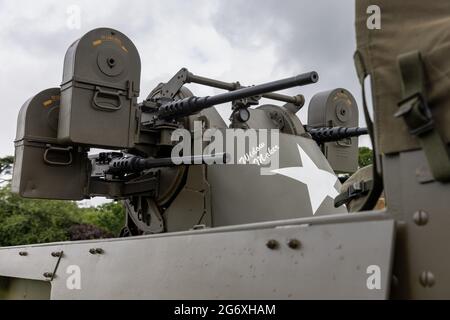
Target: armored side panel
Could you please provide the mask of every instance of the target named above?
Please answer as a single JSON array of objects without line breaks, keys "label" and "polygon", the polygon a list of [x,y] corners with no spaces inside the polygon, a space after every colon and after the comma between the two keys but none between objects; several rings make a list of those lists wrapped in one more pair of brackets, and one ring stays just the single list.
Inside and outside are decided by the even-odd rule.
[{"label": "armored side panel", "polygon": [[[337,126],[346,127],[358,127],[358,108],[355,100],[351,93],[344,89],[334,89],[334,90],[318,93],[312,98],[308,109],[308,125],[315,127],[333,127]],[[358,167],[358,137],[353,138],[349,138],[334,142],[325,143],[323,146],[323,151],[333,170],[340,172],[355,172]]]},{"label": "armored side panel", "polygon": [[12,191],[23,197],[34,198],[69,199],[78,200],[83,198],[83,191],[87,181],[87,154],[80,147],[61,145],[56,139],[58,123],[60,92],[59,87],[45,90],[28,100],[22,107],[19,114],[15,147],[15,159],[12,184]]},{"label": "armored side panel", "polygon": [[139,93],[140,77],[140,60],[138,52],[134,45],[125,35],[112,29],[100,28],[89,32],[70,46],[65,56],[63,80],[61,87],[61,99],[60,122],[58,130],[58,139],[66,143],[71,143],[110,148],[127,148],[133,146],[135,133],[137,125],[136,114],[136,99]]},{"label": "armored side panel", "polygon": [[[395,222],[379,212],[363,213],[287,220],[220,228],[214,228],[136,237],[34,245],[0,249],[0,261],[9,261],[0,265],[0,298],[14,298],[25,292],[31,296],[33,290],[41,289],[41,295],[32,298],[71,299],[387,299],[389,294]],[[74,273],[74,267],[81,271],[79,289],[67,285]],[[369,280],[375,272],[379,275],[379,286],[374,287]],[[91,247],[103,250],[98,254],[89,254]],[[61,259],[52,256],[51,252],[63,252]],[[53,279],[43,277],[46,272],[54,272]],[[270,240],[275,243],[275,247],[267,245]],[[130,262],[134,269],[129,273]],[[26,256],[18,253],[27,252]],[[52,284],[46,287],[44,283]]]}]

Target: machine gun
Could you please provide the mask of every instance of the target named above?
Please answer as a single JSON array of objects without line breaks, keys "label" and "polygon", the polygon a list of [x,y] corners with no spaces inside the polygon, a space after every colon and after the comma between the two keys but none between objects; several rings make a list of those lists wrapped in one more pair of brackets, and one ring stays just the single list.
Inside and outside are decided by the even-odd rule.
[{"label": "machine gun", "polygon": [[311,135],[313,140],[320,144],[328,142],[331,142],[354,137],[359,137],[359,136],[368,134],[367,128],[353,127],[333,127],[329,128],[325,127],[320,128],[316,128],[308,126],[305,126],[306,131]]},{"label": "machine gun", "polygon": [[92,166],[91,177],[101,177],[110,174],[115,176],[141,172],[145,170],[167,167],[171,167],[186,164],[225,164],[229,159],[229,155],[226,153],[220,153],[213,155],[199,155],[180,157],[156,158],[145,158],[137,156],[127,155],[116,152],[109,153],[101,153],[92,157]]},{"label": "machine gun", "polygon": [[313,71],[293,77],[267,83],[255,86],[243,88],[214,96],[200,97],[190,97],[177,101],[167,102],[160,106],[157,113],[157,117],[160,119],[174,118],[192,115],[204,109],[220,104],[248,98],[265,94],[272,93],[270,92],[311,84],[317,82],[319,78],[317,73]]}]

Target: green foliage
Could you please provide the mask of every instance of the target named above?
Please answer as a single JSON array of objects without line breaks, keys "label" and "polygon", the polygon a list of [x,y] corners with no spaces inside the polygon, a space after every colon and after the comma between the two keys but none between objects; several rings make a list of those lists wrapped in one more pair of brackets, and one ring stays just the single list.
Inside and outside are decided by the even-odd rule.
[{"label": "green foliage", "polygon": [[5,156],[7,157],[0,158],[0,172],[2,172],[8,165],[13,164],[14,160],[14,157],[12,156]]},{"label": "green foliage", "polygon": [[358,163],[360,168],[364,167],[368,165],[372,164],[373,160],[373,153],[371,149],[367,147],[361,147],[359,148],[359,152]]},{"label": "green foliage", "polygon": [[125,223],[125,215],[124,210],[122,205],[116,202],[111,202],[96,207],[84,208],[79,209],[80,213],[81,223],[94,225],[101,229],[116,235],[118,235]]},{"label": "green foliage", "polygon": [[70,240],[70,228],[77,225],[85,225],[94,226],[103,231],[102,234],[112,234],[117,235],[124,223],[124,212],[120,203],[108,203],[98,207],[79,208],[75,202],[71,201],[40,200],[24,199],[10,192],[9,186],[0,189],[0,246],[7,246],[37,243],[44,243]]},{"label": "green foliage", "polygon": [[66,231],[70,226],[76,223],[75,213],[77,209],[76,203],[67,202],[41,200],[34,200],[22,199],[10,192],[9,187],[5,187],[0,190],[0,245],[4,246],[24,244],[60,241],[68,240],[68,234]]}]

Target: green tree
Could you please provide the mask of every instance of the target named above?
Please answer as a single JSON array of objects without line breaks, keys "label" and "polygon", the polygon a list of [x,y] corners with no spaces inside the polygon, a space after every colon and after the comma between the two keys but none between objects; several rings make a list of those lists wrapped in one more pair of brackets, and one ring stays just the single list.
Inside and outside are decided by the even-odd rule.
[{"label": "green tree", "polygon": [[81,223],[93,225],[103,230],[111,233],[115,235],[118,235],[125,223],[125,214],[124,209],[121,203],[113,202],[109,202],[96,207],[84,208],[79,208],[80,222]]},{"label": "green tree", "polygon": [[0,173],[8,166],[14,163],[14,157],[12,156],[5,156],[7,157],[0,158]]},{"label": "green tree", "polygon": [[[82,208],[78,207],[77,203],[73,201],[44,200],[24,199],[12,193],[11,193],[9,185],[0,189],[0,246],[8,246],[38,243],[45,243],[71,240],[71,232],[75,232],[74,231],[74,226],[85,226],[75,230],[77,234],[77,239],[84,239],[99,238],[117,236],[124,223],[124,212],[120,203],[109,203],[98,207]],[[84,229],[87,235],[80,234]]]},{"label": "green tree", "polygon": [[39,200],[23,199],[11,193],[9,186],[0,189],[0,245],[3,246],[60,241],[69,240],[67,231],[70,226],[77,223],[76,215],[77,207],[76,203],[72,202]]},{"label": "green tree", "polygon": [[373,163],[373,153],[371,149],[367,147],[361,147],[359,148],[359,152],[358,163],[360,168],[364,167]]}]

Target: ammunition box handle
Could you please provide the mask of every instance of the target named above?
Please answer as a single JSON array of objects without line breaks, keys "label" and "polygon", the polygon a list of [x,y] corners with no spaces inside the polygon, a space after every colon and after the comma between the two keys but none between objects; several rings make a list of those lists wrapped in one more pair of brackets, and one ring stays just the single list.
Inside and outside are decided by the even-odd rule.
[{"label": "ammunition box handle", "polygon": [[[45,150],[43,158],[44,162],[50,165],[67,166],[72,164],[73,160],[72,151],[73,147],[56,147],[49,145],[47,145],[47,149]],[[52,161],[48,159],[48,156],[51,151],[60,152],[67,152],[69,156],[68,157],[68,161],[66,162],[60,162]]]},{"label": "ammunition box handle", "polygon": [[[99,87],[96,87],[96,90],[93,99],[92,103],[94,108],[104,111],[112,112],[115,111],[120,110],[122,106],[122,101],[120,97],[122,93],[122,91],[112,91],[104,90]],[[99,95],[101,95],[105,97],[111,97],[118,100],[118,106],[113,106],[103,103],[103,104],[98,101]]]}]

